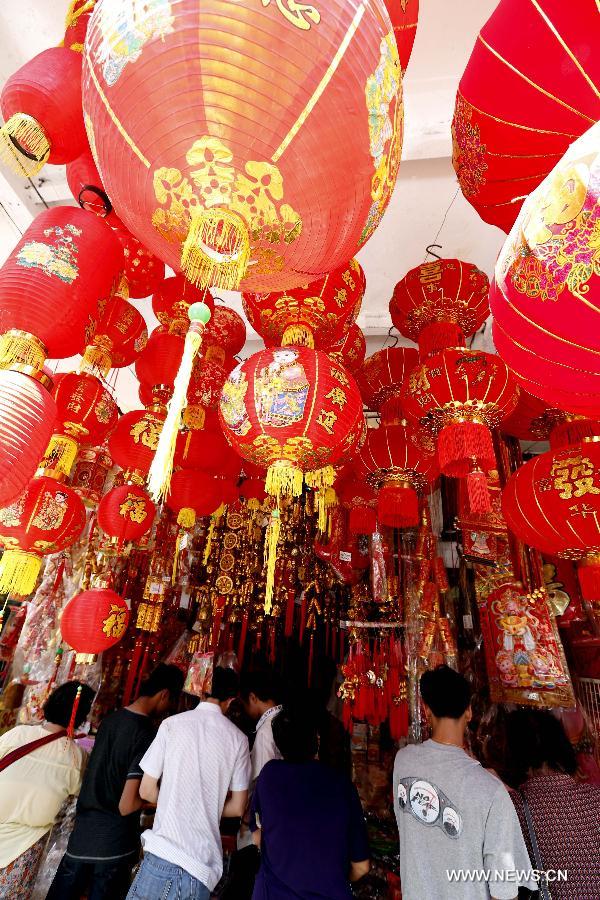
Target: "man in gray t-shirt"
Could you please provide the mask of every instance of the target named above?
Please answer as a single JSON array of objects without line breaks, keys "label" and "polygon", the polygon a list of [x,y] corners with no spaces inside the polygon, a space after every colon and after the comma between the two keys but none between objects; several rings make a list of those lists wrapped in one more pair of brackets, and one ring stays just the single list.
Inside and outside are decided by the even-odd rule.
[{"label": "man in gray t-shirt", "polygon": [[397,753],[394,769],[394,805],[400,837],[400,869],[403,900],[484,900],[491,897],[497,900],[512,900],[517,897],[519,885],[535,890],[537,886],[528,873],[532,869],[515,809],[504,785],[463,750],[465,728],[471,717],[470,688],[465,678],[446,666],[424,673],[421,679],[421,694],[432,723],[432,739],[421,744],[408,746]]}]

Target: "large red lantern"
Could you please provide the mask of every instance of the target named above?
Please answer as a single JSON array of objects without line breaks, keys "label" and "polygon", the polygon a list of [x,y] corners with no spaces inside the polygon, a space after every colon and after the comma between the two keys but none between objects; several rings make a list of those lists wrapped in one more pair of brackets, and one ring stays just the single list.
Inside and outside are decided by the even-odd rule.
[{"label": "large red lantern", "polygon": [[402,72],[406,70],[412,51],[417,29],[419,9],[419,0],[384,0],[393,26]]},{"label": "large red lantern", "polygon": [[135,307],[118,294],[114,294],[108,301],[100,317],[94,334],[85,350],[83,358],[83,366],[106,376],[111,368],[121,368],[131,365],[146,345],[148,336],[145,320]]},{"label": "large red lantern", "polygon": [[364,402],[368,409],[381,413],[383,424],[391,424],[402,417],[400,399],[402,387],[412,371],[418,365],[418,354],[415,349],[406,347],[394,347],[378,351],[366,360],[356,374],[356,380]]},{"label": "large red lantern", "polygon": [[122,416],[119,421],[109,440],[109,452],[115,463],[124,470],[138,473],[147,474],[153,461],[158,444],[160,434],[165,418],[165,412],[157,407],[152,407],[146,410],[134,410]]},{"label": "large red lantern", "polygon": [[66,47],[48,48],[26,63],[8,79],[2,91],[0,105],[5,123],[0,130],[0,156],[16,173],[29,177],[38,173],[46,162],[60,165],[74,159],[85,150],[87,142],[82,113],[81,90],[82,55]]},{"label": "large red lantern", "polygon": [[600,340],[596,320],[600,306],[600,273],[596,235],[600,227],[600,125],[596,125],[572,146],[559,165],[527,201],[498,259],[490,300],[494,320],[493,331],[496,349],[525,388],[551,405],[592,417],[600,418]]},{"label": "large red lantern", "polygon": [[472,335],[482,326],[489,314],[488,294],[489,290],[489,281],[486,275],[474,265],[457,259],[437,259],[412,269],[396,286],[390,304],[390,313],[394,325],[402,335],[419,344],[421,360],[448,347],[465,346],[465,338]]},{"label": "large red lantern", "polygon": [[67,604],[61,614],[60,627],[63,641],[79,655],[96,655],[116,645],[123,637],[128,627],[130,614],[127,603],[119,594],[108,588],[94,588],[75,595]]},{"label": "large red lantern", "polygon": [[99,316],[98,301],[110,294],[123,262],[122,251],[110,228],[97,217],[81,209],[70,207],[55,207],[40,213],[34,220],[0,269],[0,334],[7,332],[0,340],[0,353],[5,365],[13,359],[41,370],[46,357],[65,358],[81,353],[91,338]]},{"label": "large red lantern", "polygon": [[358,315],[366,287],[364,272],[357,260],[352,259],[349,263],[307,285],[285,291],[243,295],[243,305],[250,324],[265,341],[267,346],[300,345],[325,349],[342,338]]},{"label": "large red lantern", "polygon": [[167,505],[177,514],[177,522],[181,528],[192,528],[197,518],[212,515],[222,503],[224,498],[224,484],[218,479],[204,471],[185,468],[176,471],[171,478],[170,489],[166,501]]},{"label": "large red lantern", "polygon": [[360,369],[364,362],[366,354],[366,341],[363,332],[357,323],[353,323],[345,335],[337,342],[329,347],[326,351],[328,356],[334,361],[341,365],[353,374],[357,373]]},{"label": "large red lantern", "polygon": [[453,160],[463,194],[485,221],[509,231],[515,221],[523,201],[541,182],[574,140],[600,118],[600,64],[595,50],[600,40],[600,23],[595,0],[581,0],[576,4],[563,4],[550,0],[523,3],[519,0],[502,0],[482,29],[459,85],[452,128],[454,149]]},{"label": "large red lantern", "polygon": [[116,539],[119,546],[131,541],[136,541],[149,532],[152,526],[156,512],[156,508],[144,488],[136,484],[123,484],[112,489],[103,497],[98,507],[98,523],[101,529],[109,536]]},{"label": "large red lantern", "polygon": [[35,586],[44,555],[56,553],[71,545],[81,535],[86,519],[85,508],[77,493],[70,487],[46,476],[40,476],[32,479],[24,493],[12,504],[0,510],[0,543],[4,549],[0,564],[0,593],[13,593],[24,596],[32,592]]},{"label": "large red lantern", "polygon": [[231,448],[224,435],[218,422],[215,427],[201,430],[190,430],[179,433],[174,461],[176,467],[198,470],[225,477],[234,480],[238,480],[242,466],[242,460],[236,451]]},{"label": "large red lantern", "polygon": [[401,71],[393,31],[383,0],[329,0],[328,5],[273,2],[252,5],[214,0],[175,0],[137,8],[99,2],[89,25],[84,66],[84,109],[91,147],[110,198],[128,228],[157,256],[204,287],[237,288],[257,292],[295,288],[345,263],[375,230],[389,201],[396,178],[402,143]]}]

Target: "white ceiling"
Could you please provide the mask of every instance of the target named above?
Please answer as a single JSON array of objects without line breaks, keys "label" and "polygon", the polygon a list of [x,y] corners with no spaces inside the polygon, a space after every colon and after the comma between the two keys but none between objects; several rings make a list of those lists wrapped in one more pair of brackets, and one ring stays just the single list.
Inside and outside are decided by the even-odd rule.
[{"label": "white ceiling", "polygon": [[[457,85],[480,27],[496,6],[496,0],[460,0],[459,4],[442,0],[421,0],[421,11],[413,55],[406,74],[404,90],[406,111],[403,161],[391,204],[379,229],[358,255],[367,277],[367,290],[359,323],[366,334],[370,353],[383,346],[390,324],[388,304],[394,285],[408,270],[424,260],[426,246],[435,242],[443,245],[443,255],[473,262],[490,275],[503,239],[503,232],[482,222],[459,192],[451,161],[450,125]],[[0,0],[0,84],[29,57],[60,40],[67,0]],[[6,256],[32,217],[47,203],[71,201],[62,168],[46,166],[33,185],[0,171],[0,263]],[[133,374],[125,371],[118,376],[116,389],[123,409],[138,406]],[[150,304],[143,300],[137,305],[153,327]],[[250,335],[248,351],[255,347],[256,335]],[[232,294],[231,303],[241,311],[238,298]],[[488,332],[478,340],[488,345]]]}]

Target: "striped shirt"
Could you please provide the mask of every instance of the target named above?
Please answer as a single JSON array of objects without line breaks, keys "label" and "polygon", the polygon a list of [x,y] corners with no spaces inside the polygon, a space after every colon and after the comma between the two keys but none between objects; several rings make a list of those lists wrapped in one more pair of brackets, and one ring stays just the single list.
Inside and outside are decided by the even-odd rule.
[{"label": "striped shirt", "polygon": [[145,851],[182,868],[212,891],[221,877],[223,868],[222,849],[219,824],[228,791],[242,791],[248,789],[251,766],[246,736],[223,715],[218,704],[202,703],[194,710],[171,717],[162,723],[154,741],[141,761],[141,770],[154,779],[162,778],[154,826],[142,836]]}]

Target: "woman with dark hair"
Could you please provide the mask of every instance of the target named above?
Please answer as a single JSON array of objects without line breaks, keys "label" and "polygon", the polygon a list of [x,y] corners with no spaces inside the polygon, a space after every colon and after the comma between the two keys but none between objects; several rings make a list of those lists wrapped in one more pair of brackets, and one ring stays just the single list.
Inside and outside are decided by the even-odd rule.
[{"label": "woman with dark hair", "polygon": [[597,900],[600,896],[600,786],[576,782],[574,777],[577,766],[574,750],[560,721],[551,712],[535,709],[517,709],[506,717],[507,782],[513,787],[512,798],[519,816],[532,863],[539,870],[566,870],[566,880],[553,879],[547,886],[540,884],[540,897],[555,900]]},{"label": "woman with dark hair", "polygon": [[78,794],[87,755],[69,735],[69,726],[76,728],[86,719],[94,699],[94,690],[75,680],[59,686],[49,695],[44,706],[44,720],[42,724],[17,726],[0,737],[0,900],[29,900],[48,834],[67,796]]},{"label": "woman with dark hair", "polygon": [[369,871],[369,851],[365,821],[356,788],[346,776],[317,761],[317,729],[307,715],[285,709],[272,720],[273,737],[283,759],[268,762],[259,775],[253,796],[250,823],[255,842],[261,848],[261,865],[256,879],[253,900],[304,900],[317,897],[333,900],[345,900],[352,897],[350,882],[358,880]]}]

